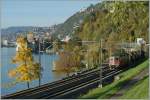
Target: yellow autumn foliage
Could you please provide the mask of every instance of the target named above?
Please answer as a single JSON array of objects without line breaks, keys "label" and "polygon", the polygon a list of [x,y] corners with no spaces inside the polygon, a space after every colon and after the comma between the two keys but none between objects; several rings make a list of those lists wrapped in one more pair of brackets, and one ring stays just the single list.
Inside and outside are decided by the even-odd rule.
[{"label": "yellow autumn foliage", "polygon": [[14,70],[10,70],[8,73],[9,77],[13,77],[16,76],[17,73],[16,70],[12,69]]},{"label": "yellow autumn foliage", "polygon": [[31,77],[27,74],[24,74],[20,79],[20,81],[31,81]]},{"label": "yellow autumn foliage", "polygon": [[9,71],[8,75],[11,77],[15,77],[17,81],[24,82],[29,82],[31,81],[39,78],[41,74],[41,68],[39,63],[34,62],[33,55],[32,57],[32,52],[31,48],[28,48],[27,45],[27,40],[22,36],[21,36],[17,38],[17,43],[19,46],[18,51],[17,51],[15,56],[12,60],[12,63],[17,64],[19,65],[14,69]]},{"label": "yellow autumn foliage", "polygon": [[22,65],[17,68],[17,72],[22,73],[28,73],[28,69],[27,66],[23,65]]}]

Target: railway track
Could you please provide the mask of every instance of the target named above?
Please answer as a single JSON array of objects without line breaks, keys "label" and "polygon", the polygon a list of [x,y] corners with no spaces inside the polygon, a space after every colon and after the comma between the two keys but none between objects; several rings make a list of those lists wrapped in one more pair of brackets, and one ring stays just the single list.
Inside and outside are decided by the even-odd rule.
[{"label": "railway track", "polygon": [[[99,75],[99,69],[94,69],[89,71],[84,71],[84,73],[79,74],[81,75],[73,76],[68,78],[62,79],[64,80],[60,80],[44,85],[42,85],[42,86],[29,89],[25,90],[15,93],[4,96],[1,97],[3,98],[7,98],[5,99],[9,98],[13,99],[13,98],[15,99],[20,98],[18,99],[24,98],[22,99],[29,98],[27,99],[32,98],[40,98],[42,95],[42,98],[45,94],[50,92],[51,94],[54,93],[61,91],[64,89],[66,89],[61,87],[65,87],[69,86],[69,84],[73,84],[69,87],[75,86],[77,82],[78,84],[79,82],[79,84],[86,81],[88,80],[86,79],[90,80],[94,78],[94,77]],[[104,70],[103,74],[107,73],[108,71],[104,65],[103,66],[103,70]],[[61,88],[61,90],[59,89]]]},{"label": "railway track", "polygon": [[[94,73],[90,73],[90,75],[78,78],[73,79],[70,81],[57,85],[53,87],[48,87],[44,89],[41,91],[37,91],[27,96],[27,98],[42,98],[48,95],[52,95],[59,92],[63,91],[69,88],[75,87],[75,86],[83,83],[87,81],[89,81],[95,78],[95,77],[99,77],[99,71],[95,71]],[[102,73],[106,73],[109,71],[107,70],[106,70]]]},{"label": "railway track", "polygon": [[[45,95],[45,96],[42,97],[41,95],[40,99],[49,99],[54,98],[52,99],[57,99],[64,98],[62,99],[66,98],[70,98],[70,96],[75,94],[75,96],[77,92],[79,95],[79,91],[91,84],[98,84],[99,82],[99,76],[96,76],[96,77],[90,80],[77,85],[74,87],[69,88],[62,91],[51,94],[50,93]],[[112,71],[105,76],[102,77],[102,80],[104,80],[108,78],[121,72],[123,70],[115,71],[116,70]]]}]

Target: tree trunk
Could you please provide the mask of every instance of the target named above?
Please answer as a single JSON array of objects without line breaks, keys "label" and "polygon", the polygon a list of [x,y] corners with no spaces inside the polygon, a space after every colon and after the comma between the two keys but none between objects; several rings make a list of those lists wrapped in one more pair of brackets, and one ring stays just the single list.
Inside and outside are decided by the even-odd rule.
[{"label": "tree trunk", "polygon": [[29,90],[29,82],[27,82],[27,86]]},{"label": "tree trunk", "polygon": [[41,84],[41,77],[39,77],[39,87]]},{"label": "tree trunk", "polygon": [[69,77],[69,72],[67,72],[67,77]]}]

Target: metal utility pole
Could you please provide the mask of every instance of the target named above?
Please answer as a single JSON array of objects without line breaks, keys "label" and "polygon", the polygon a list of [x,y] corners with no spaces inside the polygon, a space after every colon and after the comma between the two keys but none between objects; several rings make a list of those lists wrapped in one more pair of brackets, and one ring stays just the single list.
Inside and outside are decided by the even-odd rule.
[{"label": "metal utility pole", "polygon": [[100,79],[99,80],[100,82],[98,87],[102,88],[102,40],[101,38],[99,45],[100,43]]},{"label": "metal utility pole", "polygon": [[[41,40],[39,36],[39,63],[41,67],[41,47],[40,42]],[[39,75],[39,87],[41,84],[41,75]],[[40,68],[40,70],[41,70],[41,69]]]},{"label": "metal utility pole", "polygon": [[123,40],[121,40],[121,43],[122,44],[118,46],[121,48],[121,55],[123,52],[123,48],[124,47],[120,46],[123,45]]},{"label": "metal utility pole", "polygon": [[89,49],[88,47],[87,54],[87,61],[88,59],[87,63],[88,69],[90,69],[89,66]]},{"label": "metal utility pole", "polygon": [[131,47],[131,39],[130,37],[129,44],[128,52],[129,58],[129,66],[131,63],[131,59],[130,55]]}]

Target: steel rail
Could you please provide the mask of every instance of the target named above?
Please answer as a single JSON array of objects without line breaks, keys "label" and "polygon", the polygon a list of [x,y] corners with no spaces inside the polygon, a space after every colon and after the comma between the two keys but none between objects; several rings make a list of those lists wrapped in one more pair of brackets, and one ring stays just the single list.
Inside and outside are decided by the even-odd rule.
[{"label": "steel rail", "polygon": [[[59,96],[64,95],[68,93],[71,93],[69,92],[77,89],[85,85],[92,83],[94,81],[98,81],[99,83],[99,73],[94,79],[87,81],[84,83],[77,85],[74,87],[69,88],[65,90],[59,92],[55,92],[57,93],[50,95],[52,94],[47,94],[47,96],[43,97],[39,97],[43,99],[54,98],[59,98]],[[120,70],[116,72],[116,70],[112,71],[105,76],[102,77],[102,79],[107,78],[116,74],[122,71],[120,71]]]},{"label": "steel rail", "polygon": [[[75,78],[77,78],[81,76],[83,77],[84,76],[88,75],[88,74],[99,70],[100,69],[94,69],[94,71],[93,70],[87,71],[84,73],[79,74],[81,75],[72,76],[74,77],[69,77],[65,79],[60,80],[50,83],[43,85],[39,86],[41,87],[36,87],[29,89],[18,92],[11,94],[5,95],[7,96],[2,96],[2,98],[15,98],[18,97],[16,98],[20,97],[23,98],[21,97],[31,93],[35,91],[42,91],[40,90],[46,87],[52,87],[57,85],[55,84],[61,84],[59,83],[65,82],[71,80]],[[104,66],[103,68],[105,68]]]},{"label": "steel rail", "polygon": [[[76,86],[75,82],[76,83],[80,83],[80,82],[85,80],[88,79],[90,80],[91,79],[95,77],[95,75],[98,75],[99,70],[98,70],[93,73],[88,74],[88,76],[83,76],[79,78],[75,78],[69,81],[60,83],[61,84],[56,85],[52,87],[47,87],[40,89],[42,90],[35,91],[25,96],[25,98],[35,98],[33,97],[40,98],[43,94],[43,96],[47,93],[51,93],[51,94],[61,91],[61,88],[63,91],[62,86],[63,88],[70,85],[71,83],[71,86],[69,87]],[[110,70],[106,70],[104,71],[108,71]]]}]

